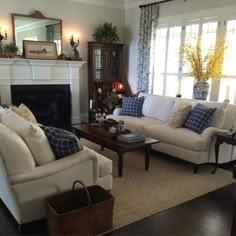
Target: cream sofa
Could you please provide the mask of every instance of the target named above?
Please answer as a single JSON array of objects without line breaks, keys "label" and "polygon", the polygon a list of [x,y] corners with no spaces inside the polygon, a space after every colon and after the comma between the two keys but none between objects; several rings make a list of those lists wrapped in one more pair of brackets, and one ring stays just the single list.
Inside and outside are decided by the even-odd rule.
[{"label": "cream sofa", "polygon": [[[87,185],[92,185],[97,184],[108,190],[112,189],[112,161],[99,154],[92,150],[85,147],[79,152],[58,160],[48,158],[51,154],[47,149],[47,144],[44,144],[42,150],[37,150],[43,154],[45,164],[37,165],[37,161],[32,154],[32,150],[27,147],[29,140],[21,138],[26,134],[19,135],[15,130],[10,129],[11,122],[2,117],[1,113],[0,134],[0,197],[12,214],[16,220],[20,225],[29,222],[41,219],[45,217],[44,199],[52,195],[71,189],[74,181],[78,179],[82,181]],[[16,120],[20,129],[28,127],[34,132],[39,132],[33,124],[25,123],[21,123],[22,121]],[[42,136],[37,141],[32,137],[30,141],[35,141],[39,148],[42,143]],[[27,131],[27,135],[32,134]]]},{"label": "cream sofa", "polygon": [[[161,142],[152,146],[153,149],[170,155],[190,162],[194,164],[194,171],[196,174],[199,164],[208,163],[215,163],[215,153],[214,149],[215,139],[215,134],[223,132],[234,125],[235,121],[236,105],[229,104],[226,102],[220,103],[216,102],[212,102],[192,100],[188,100],[181,98],[160,96],[148,94],[141,94],[138,96],[145,96],[142,108],[143,117],[120,116],[119,114],[122,108],[115,109],[113,114],[108,117],[117,120],[123,120],[127,128],[134,132],[139,132],[144,134],[147,136],[160,140]],[[198,134],[188,129],[182,127],[174,129],[167,124],[171,113],[175,106],[182,102],[186,102],[191,104],[193,108],[198,102],[211,108],[216,107],[217,109],[208,128],[205,129],[202,134]],[[236,149],[230,145],[222,144],[219,151],[219,163],[225,163],[236,159]]]}]

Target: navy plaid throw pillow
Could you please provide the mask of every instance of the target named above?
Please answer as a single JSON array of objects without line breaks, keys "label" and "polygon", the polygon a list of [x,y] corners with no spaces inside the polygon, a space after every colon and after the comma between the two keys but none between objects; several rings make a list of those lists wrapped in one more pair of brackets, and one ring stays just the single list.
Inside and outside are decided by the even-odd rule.
[{"label": "navy plaid throw pillow", "polygon": [[144,99],[144,97],[123,97],[122,100],[122,109],[120,115],[131,116],[137,117],[141,117],[142,115],[142,107]]},{"label": "navy plaid throw pillow", "polygon": [[80,143],[80,140],[72,133],[68,131],[61,129],[53,127],[47,126],[41,126],[48,140],[55,155],[56,159],[59,159],[70,155],[79,151],[83,149],[83,147]]},{"label": "navy plaid throw pillow", "polygon": [[184,124],[184,127],[189,129],[197,133],[201,134],[207,127],[213,116],[213,115],[217,108],[210,108],[206,107],[201,104],[198,103],[193,109],[190,113],[186,120]]}]

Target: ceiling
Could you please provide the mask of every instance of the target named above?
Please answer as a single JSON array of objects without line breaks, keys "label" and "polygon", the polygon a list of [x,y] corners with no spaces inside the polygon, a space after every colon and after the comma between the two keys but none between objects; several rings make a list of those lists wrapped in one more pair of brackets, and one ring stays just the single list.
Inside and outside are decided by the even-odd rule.
[{"label": "ceiling", "polygon": [[141,4],[145,4],[154,2],[158,2],[162,0],[64,0],[66,1],[70,1],[79,2],[96,5],[103,6],[111,7],[116,8],[121,8],[121,9],[133,7],[138,6]]}]

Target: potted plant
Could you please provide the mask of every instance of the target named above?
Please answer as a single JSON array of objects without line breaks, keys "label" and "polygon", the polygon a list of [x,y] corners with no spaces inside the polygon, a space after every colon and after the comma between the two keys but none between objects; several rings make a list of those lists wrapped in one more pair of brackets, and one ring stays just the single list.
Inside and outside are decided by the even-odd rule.
[{"label": "potted plant", "polygon": [[219,79],[226,76],[222,74],[222,66],[226,48],[225,39],[220,39],[216,41],[215,47],[211,47],[207,50],[203,52],[202,47],[201,40],[201,36],[197,41],[196,45],[190,44],[186,44],[181,47],[181,50],[184,54],[185,62],[184,60],[184,65],[187,65],[189,72],[185,75],[194,77],[197,81],[193,88],[194,98],[197,99],[206,100],[209,90],[209,86],[208,82],[208,78]]},{"label": "potted plant", "polygon": [[9,57],[14,58],[16,55],[18,51],[18,47],[13,43],[8,43],[10,44],[5,44],[3,48],[3,52],[9,56]]},{"label": "potted plant", "polygon": [[119,98],[116,93],[110,93],[112,94],[108,94],[103,101],[103,103],[109,111],[111,111],[115,108],[113,107],[118,104]]},{"label": "potted plant", "polygon": [[119,37],[118,35],[117,28],[116,26],[112,26],[112,23],[104,22],[104,23],[99,25],[95,30],[93,34],[95,41],[103,43],[114,43],[119,41]]}]

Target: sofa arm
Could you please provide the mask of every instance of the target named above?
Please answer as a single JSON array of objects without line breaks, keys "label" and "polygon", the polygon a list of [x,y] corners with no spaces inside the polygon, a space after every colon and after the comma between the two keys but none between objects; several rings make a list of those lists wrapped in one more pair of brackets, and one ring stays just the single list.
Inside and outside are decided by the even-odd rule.
[{"label": "sofa arm", "polygon": [[206,140],[210,140],[213,136],[217,134],[224,133],[227,131],[225,130],[213,127],[209,127],[205,129],[201,135],[202,137],[208,139]]},{"label": "sofa arm", "polygon": [[98,161],[96,155],[94,155],[94,151],[87,148],[83,150],[61,159],[34,168],[31,172],[20,174],[8,176],[12,184],[14,184],[31,181],[37,179],[46,177],[57,173],[73,167],[80,164],[80,163],[92,160],[93,162],[94,173],[95,179],[98,175]]},{"label": "sofa arm", "polygon": [[122,108],[115,108],[113,112],[113,115],[120,115]]}]

